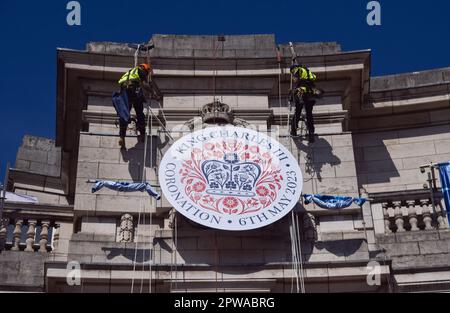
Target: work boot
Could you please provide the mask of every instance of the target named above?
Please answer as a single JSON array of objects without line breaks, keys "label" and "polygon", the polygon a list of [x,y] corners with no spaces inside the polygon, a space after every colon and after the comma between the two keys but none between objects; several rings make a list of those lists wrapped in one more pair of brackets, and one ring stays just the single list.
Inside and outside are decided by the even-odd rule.
[{"label": "work boot", "polygon": [[125,137],[120,137],[119,141],[119,145],[121,149],[125,149],[126,148],[125,143]]},{"label": "work boot", "polygon": [[309,134],[308,137],[308,142],[312,144],[313,142],[314,144],[315,140],[314,134]]}]

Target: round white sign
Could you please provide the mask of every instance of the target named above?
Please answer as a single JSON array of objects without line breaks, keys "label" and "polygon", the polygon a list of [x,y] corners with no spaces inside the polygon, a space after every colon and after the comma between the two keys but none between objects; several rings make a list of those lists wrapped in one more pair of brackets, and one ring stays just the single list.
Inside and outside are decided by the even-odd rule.
[{"label": "round white sign", "polygon": [[277,221],[290,212],[300,199],[303,180],[301,171],[297,161],[287,149],[276,140],[256,131],[237,127],[227,126],[206,128],[192,133],[176,141],[164,156],[159,168],[159,179],[162,190],[166,198],[175,209],[189,219],[207,227],[225,230],[240,231],[260,228]]}]

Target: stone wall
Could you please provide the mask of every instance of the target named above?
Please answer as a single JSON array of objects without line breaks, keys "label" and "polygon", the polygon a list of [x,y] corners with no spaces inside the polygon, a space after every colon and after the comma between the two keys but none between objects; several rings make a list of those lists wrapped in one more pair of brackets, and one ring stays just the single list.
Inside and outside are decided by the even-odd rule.
[{"label": "stone wall", "polygon": [[385,251],[382,256],[392,260],[392,267],[394,280],[394,284],[396,291],[404,292],[437,290],[449,288],[450,279],[448,273],[448,269],[450,266],[450,230],[437,230],[433,231],[404,233],[399,233],[388,235],[377,236],[377,241],[381,249]]},{"label": "stone wall", "polygon": [[353,136],[355,153],[356,165],[359,186],[371,193],[408,190],[415,189],[422,189],[427,179],[427,173],[421,173],[419,167],[426,164],[432,163],[446,162],[450,160],[450,124],[445,125],[428,127],[413,128],[401,130],[379,132],[375,132],[364,134],[356,134]]},{"label": "stone wall", "polygon": [[[222,58],[276,58],[276,47],[275,36],[271,34],[251,35],[242,35],[224,36],[225,41],[219,43],[218,36],[203,35],[205,36],[168,35],[155,34],[152,38],[155,48],[149,52],[152,57],[186,57],[209,58],[217,57]],[[340,51],[340,45],[335,42],[320,42],[316,43],[295,43],[296,49],[301,56],[310,55],[314,56],[332,54]],[[104,53],[108,53],[118,55],[133,55],[136,50],[125,44],[106,42],[93,42],[87,44],[87,50],[91,52]],[[285,44],[281,46],[281,53],[290,59],[291,53],[289,49],[289,45]]]},{"label": "stone wall", "polygon": [[45,138],[26,135],[24,136],[22,145],[18,151],[15,166],[15,168],[32,173],[50,176],[59,177],[61,172],[61,149],[56,147],[53,140]]},{"label": "stone wall", "polygon": [[17,155],[14,169],[11,173],[14,183],[14,192],[37,197],[39,202],[54,205],[65,205],[69,204],[70,200],[67,196],[63,182],[61,178],[62,170],[62,157],[61,148],[55,146],[55,142],[51,139],[26,135],[23,139],[23,144],[19,149]]},{"label": "stone wall", "polygon": [[42,292],[44,289],[44,263],[46,258],[46,254],[16,252],[12,251],[2,251],[0,254],[0,291],[23,291]]}]

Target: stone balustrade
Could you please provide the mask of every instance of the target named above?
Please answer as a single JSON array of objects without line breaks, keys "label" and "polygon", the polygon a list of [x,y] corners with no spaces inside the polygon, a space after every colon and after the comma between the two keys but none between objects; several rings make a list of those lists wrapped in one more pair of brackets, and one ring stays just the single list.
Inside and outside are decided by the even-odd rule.
[{"label": "stone balustrade", "polygon": [[399,201],[383,202],[382,206],[385,224],[385,229],[386,233],[398,233],[412,231],[418,231],[440,229],[448,229],[448,224],[446,214],[442,208],[441,203],[436,201],[434,207],[430,199],[413,199],[411,200],[403,200]]},{"label": "stone balustrade", "polygon": [[4,249],[14,251],[37,252],[45,253],[50,252],[57,247],[59,239],[59,224],[50,219],[37,219],[13,218],[12,217],[3,219],[3,223],[0,224],[0,250]]}]

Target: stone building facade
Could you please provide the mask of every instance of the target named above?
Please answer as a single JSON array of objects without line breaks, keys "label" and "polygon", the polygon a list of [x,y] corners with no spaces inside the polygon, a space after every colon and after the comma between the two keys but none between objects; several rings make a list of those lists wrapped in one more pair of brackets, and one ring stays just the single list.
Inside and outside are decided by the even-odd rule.
[{"label": "stone building facade", "polygon": [[[326,92],[313,109],[318,137],[314,144],[288,137],[288,101],[290,53],[288,44],[281,44],[282,62],[277,62],[277,47],[274,35],[224,36],[220,42],[216,36],[189,36],[153,35],[155,47],[149,54],[154,70],[154,80],[162,97],[161,103],[151,102],[147,157],[144,161],[144,145],[132,136],[127,138],[127,151],[119,150],[117,120],[110,98],[121,74],[133,66],[135,49],[126,44],[98,42],[88,44],[85,51],[57,49],[57,131],[55,141],[26,135],[9,174],[8,191],[36,197],[39,203],[20,203],[6,200],[0,237],[4,249],[0,255],[0,290],[59,292],[246,292],[297,292],[298,273],[293,266],[289,216],[265,228],[242,232],[226,232],[202,227],[177,214],[166,199],[156,200],[140,193],[126,194],[104,189],[92,195],[90,180],[141,181],[144,172],[147,182],[158,185],[158,165],[163,155],[176,139],[197,128],[212,114],[226,122],[272,134],[297,158],[304,175],[303,193],[355,196],[369,198],[362,208],[355,205],[339,211],[324,210],[314,205],[297,204],[295,211],[299,218],[303,272],[300,276],[307,292],[373,292],[448,291],[450,287],[450,231],[438,179],[435,188],[426,187],[433,184],[432,168],[420,169],[421,165],[450,161],[450,68],[380,77],[371,77],[371,50],[344,52],[337,43],[297,43],[295,48],[301,59],[318,77],[318,86]],[[380,283],[367,283],[374,272]],[[81,270],[80,284],[76,284],[78,264]],[[214,101],[220,102],[220,112],[215,111]],[[138,60],[145,61],[147,56],[143,53]]]}]

